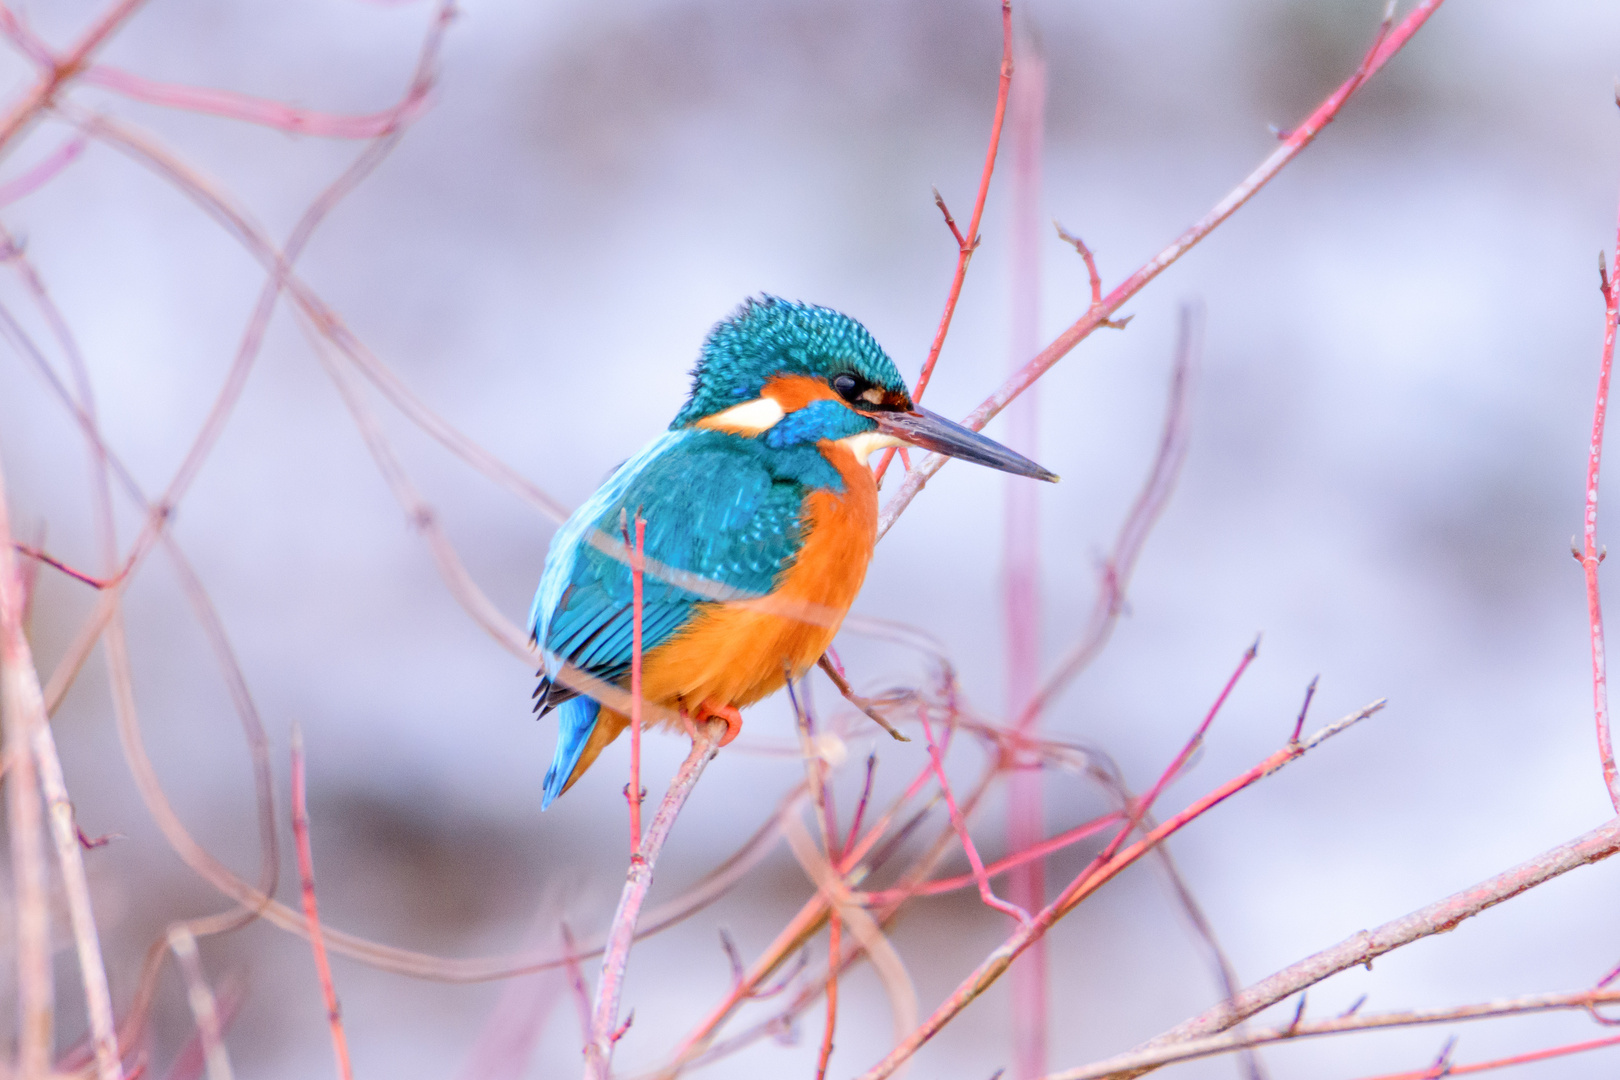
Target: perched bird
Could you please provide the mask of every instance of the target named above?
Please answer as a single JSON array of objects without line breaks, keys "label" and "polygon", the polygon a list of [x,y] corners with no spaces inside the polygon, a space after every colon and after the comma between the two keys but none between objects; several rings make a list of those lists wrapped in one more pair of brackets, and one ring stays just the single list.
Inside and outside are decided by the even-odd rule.
[{"label": "perched bird", "polygon": [[625,520],[645,519],[642,698],[695,720],[726,719],[728,743],[741,730],[740,710],[805,674],[825,652],[863,582],[876,539],[877,490],[867,457],[877,448],[910,445],[1051,482],[1057,476],[991,440],[915,405],[896,366],[860,322],[833,310],[766,296],[748,301],[711,331],[701,350],[688,399],[667,431],[619,468],[553,537],[530,615],[531,630],[545,660],[535,697],[538,716],[557,709],[560,731],[554,759],[544,781],[543,809],[577,780],[629,721],[558,679],[564,662],[602,681],[628,689],[632,662],[632,576],[619,540]]}]

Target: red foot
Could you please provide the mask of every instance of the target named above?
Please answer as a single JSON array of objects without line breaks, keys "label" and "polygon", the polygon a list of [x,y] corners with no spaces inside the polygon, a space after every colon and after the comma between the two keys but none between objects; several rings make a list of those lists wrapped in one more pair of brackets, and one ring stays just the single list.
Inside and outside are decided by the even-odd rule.
[{"label": "red foot", "polygon": [[743,721],[739,710],[733,705],[719,705],[705,700],[695,711],[695,718],[700,724],[712,719],[723,719],[727,725],[727,730],[719,745],[724,748],[741,733]]}]

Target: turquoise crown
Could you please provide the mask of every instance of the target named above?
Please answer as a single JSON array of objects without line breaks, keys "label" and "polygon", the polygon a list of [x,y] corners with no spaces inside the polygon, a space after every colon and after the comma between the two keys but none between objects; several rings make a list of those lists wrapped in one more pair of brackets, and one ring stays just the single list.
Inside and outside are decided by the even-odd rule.
[{"label": "turquoise crown", "polygon": [[910,399],[905,382],[893,362],[864,326],[849,316],[831,309],[764,295],[746,300],[737,310],[710,330],[692,374],[693,384],[690,396],[670,427],[681,428],[706,417],[759,397],[767,380],[777,375],[794,374],[828,379],[840,373],[852,373],[867,383]]}]

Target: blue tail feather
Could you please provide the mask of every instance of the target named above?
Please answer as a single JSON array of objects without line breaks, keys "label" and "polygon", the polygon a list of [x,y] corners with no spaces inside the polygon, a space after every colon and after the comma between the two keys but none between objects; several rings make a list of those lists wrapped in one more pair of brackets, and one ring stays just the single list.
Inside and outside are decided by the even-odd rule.
[{"label": "blue tail feather", "polygon": [[553,762],[543,781],[544,792],[541,809],[545,810],[562,792],[580,759],[588,740],[598,721],[600,705],[588,697],[580,696],[563,703],[555,710],[558,721],[558,740]]}]

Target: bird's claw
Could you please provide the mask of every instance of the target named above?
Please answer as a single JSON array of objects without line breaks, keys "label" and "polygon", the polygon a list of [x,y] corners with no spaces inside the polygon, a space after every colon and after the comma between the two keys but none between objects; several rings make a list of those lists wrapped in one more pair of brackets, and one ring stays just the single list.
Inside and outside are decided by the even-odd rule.
[{"label": "bird's claw", "polygon": [[[734,740],[741,732],[743,723],[740,711],[733,705],[717,705],[706,700],[696,709],[694,718],[698,724],[704,724],[713,719],[723,720],[727,726],[726,732],[720,741],[719,746],[724,747]],[[696,732],[692,731],[695,739]]]}]

